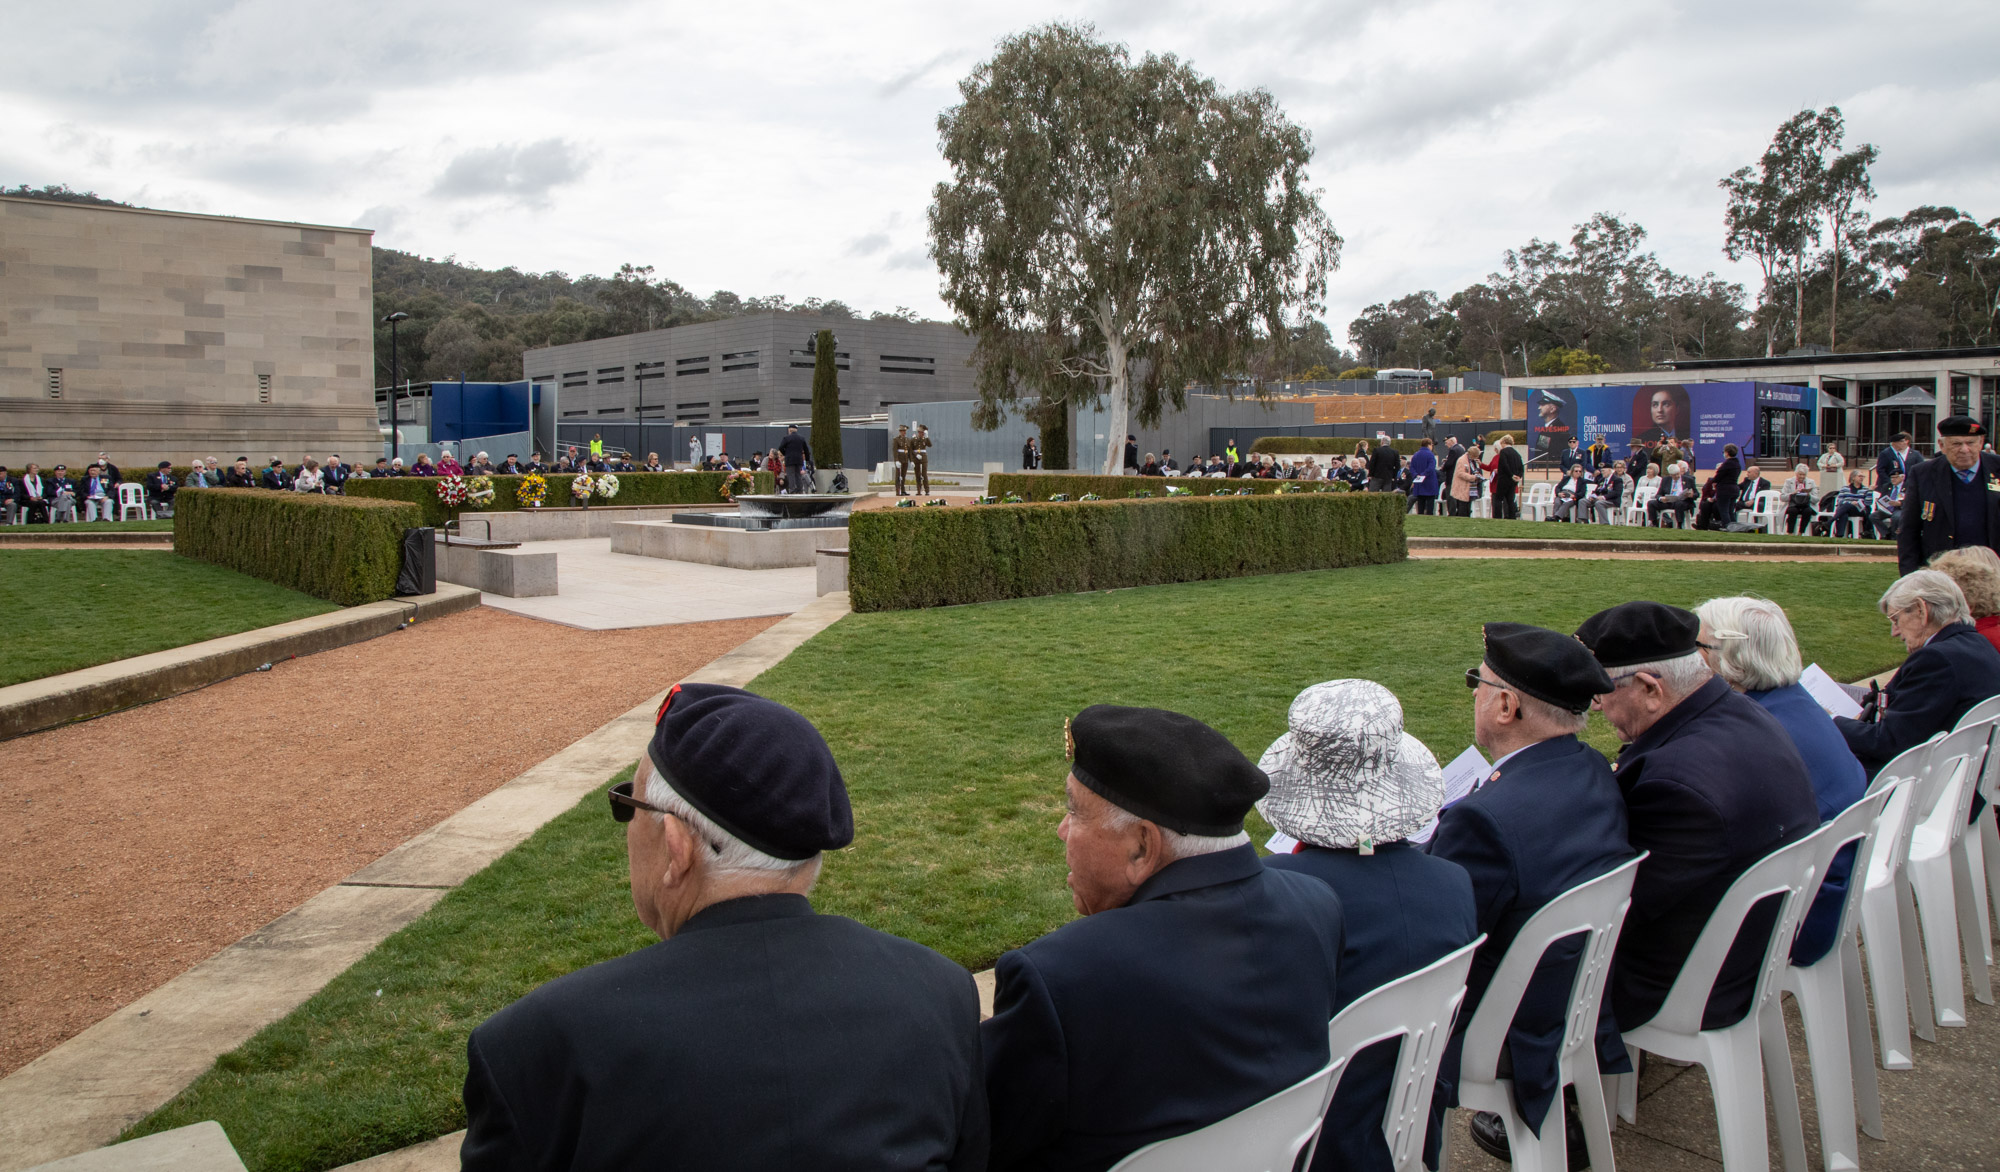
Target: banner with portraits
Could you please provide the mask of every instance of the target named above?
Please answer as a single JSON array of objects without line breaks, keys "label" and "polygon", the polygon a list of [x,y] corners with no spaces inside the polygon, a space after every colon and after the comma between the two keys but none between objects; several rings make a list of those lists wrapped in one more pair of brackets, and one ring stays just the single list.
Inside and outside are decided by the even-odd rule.
[{"label": "banner with portraits", "polygon": [[1531,454],[1559,455],[1573,435],[1585,449],[1602,437],[1615,458],[1629,458],[1634,446],[1671,439],[1684,449],[1692,442],[1697,467],[1711,468],[1722,459],[1722,446],[1734,442],[1745,455],[1766,455],[1756,450],[1758,409],[1771,408],[1812,411],[1817,393],[1808,387],[1742,381],[1563,388],[1526,389]]}]

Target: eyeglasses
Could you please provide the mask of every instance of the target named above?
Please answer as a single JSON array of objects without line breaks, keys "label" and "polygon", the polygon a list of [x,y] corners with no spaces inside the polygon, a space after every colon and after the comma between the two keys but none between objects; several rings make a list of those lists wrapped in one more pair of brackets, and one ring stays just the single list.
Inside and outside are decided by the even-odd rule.
[{"label": "eyeglasses", "polygon": [[708,846],[712,854],[721,855],[721,847],[703,836],[679,814],[637,798],[633,794],[634,782],[628,781],[614,786],[608,793],[613,820],[622,824],[632,822],[638,809],[642,809],[681,821],[693,833]]},{"label": "eyeglasses", "polygon": [[1475,668],[1466,670],[1465,677],[1466,686],[1470,689],[1476,689],[1483,685],[1504,689],[1508,686],[1501,682],[1485,679],[1479,675],[1479,669]]}]

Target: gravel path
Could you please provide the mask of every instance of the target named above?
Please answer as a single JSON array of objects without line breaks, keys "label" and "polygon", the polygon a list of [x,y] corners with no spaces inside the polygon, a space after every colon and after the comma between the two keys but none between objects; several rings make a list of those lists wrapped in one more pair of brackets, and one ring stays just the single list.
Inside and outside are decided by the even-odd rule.
[{"label": "gravel path", "polygon": [[585,631],[481,608],[99,719],[0,744],[0,1062],[2,1076],[361,867],[661,689],[779,621],[772,617],[625,630]]}]

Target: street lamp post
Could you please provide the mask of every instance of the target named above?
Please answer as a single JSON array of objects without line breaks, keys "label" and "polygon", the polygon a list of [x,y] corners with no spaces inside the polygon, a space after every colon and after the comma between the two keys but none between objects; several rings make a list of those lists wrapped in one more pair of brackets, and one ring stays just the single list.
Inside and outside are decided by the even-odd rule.
[{"label": "street lamp post", "polygon": [[393,460],[396,456],[397,422],[397,385],[400,377],[398,343],[398,326],[402,322],[410,319],[408,312],[398,311],[385,316],[382,321],[392,326],[392,375],[389,398],[388,431],[389,459]]}]

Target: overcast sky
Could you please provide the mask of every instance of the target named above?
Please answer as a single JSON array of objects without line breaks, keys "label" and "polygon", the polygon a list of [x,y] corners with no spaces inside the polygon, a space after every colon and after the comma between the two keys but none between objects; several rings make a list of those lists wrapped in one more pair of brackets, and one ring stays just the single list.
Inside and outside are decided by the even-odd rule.
[{"label": "overcast sky", "polygon": [[1135,52],[1175,52],[1231,90],[1264,86],[1314,138],[1313,180],[1347,247],[1324,314],[1338,339],[1362,306],[1424,287],[1448,294],[1499,266],[1503,251],[1608,209],[1638,220],[1670,267],[1755,279],[1720,256],[1722,175],[1756,159],[1780,121],[1805,106],[1840,105],[1853,142],[1876,142],[1879,215],[1933,202],[2000,216],[2000,3],[1585,0],[1186,4],[1163,0],[839,4],[480,0],[166,0],[0,0],[13,53],[0,84],[0,185],[60,183],[148,206],[375,228],[377,245],[493,267],[609,273],[624,261],[650,265],[693,290],[838,298],[863,311],[903,305],[944,317],[923,228],[932,186],[942,178],[934,119],[957,99],[956,83],[1006,35],[1047,19],[1087,19]]}]

